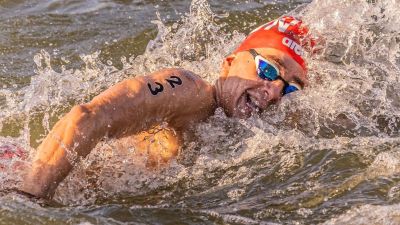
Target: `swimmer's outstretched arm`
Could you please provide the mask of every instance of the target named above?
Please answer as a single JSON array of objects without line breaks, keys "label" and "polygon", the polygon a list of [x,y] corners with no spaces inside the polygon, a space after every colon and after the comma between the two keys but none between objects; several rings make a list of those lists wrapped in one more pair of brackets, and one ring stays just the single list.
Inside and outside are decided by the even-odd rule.
[{"label": "swimmer's outstretched arm", "polygon": [[190,123],[204,119],[214,112],[215,106],[213,87],[191,72],[177,69],[168,69],[149,75],[127,80],[117,84],[96,97],[89,103],[73,107],[71,111],[58,121],[52,130],[38,148],[31,167],[22,185],[21,190],[39,197],[50,198],[54,195],[55,190],[60,182],[66,177],[73,167],[73,160],[77,157],[85,157],[103,137],[120,137],[137,133],[165,121],[173,128],[180,129]]}]

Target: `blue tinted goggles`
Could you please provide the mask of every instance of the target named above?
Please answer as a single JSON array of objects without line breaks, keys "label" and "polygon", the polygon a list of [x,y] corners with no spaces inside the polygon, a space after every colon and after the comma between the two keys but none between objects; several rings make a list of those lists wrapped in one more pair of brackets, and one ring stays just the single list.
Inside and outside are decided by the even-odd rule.
[{"label": "blue tinted goggles", "polygon": [[271,81],[280,80],[284,83],[284,86],[282,91],[282,95],[284,95],[300,90],[301,88],[298,84],[294,83],[290,83],[285,80],[280,76],[279,69],[272,63],[267,60],[257,53],[254,49],[249,49],[251,50],[247,50],[253,55],[256,65],[257,73],[260,78]]}]

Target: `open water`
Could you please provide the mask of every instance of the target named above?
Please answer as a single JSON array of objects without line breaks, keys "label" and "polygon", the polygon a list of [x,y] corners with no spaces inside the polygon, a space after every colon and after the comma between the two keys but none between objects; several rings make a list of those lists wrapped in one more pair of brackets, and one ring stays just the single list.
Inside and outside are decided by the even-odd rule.
[{"label": "open water", "polygon": [[228,118],[219,110],[208,121],[195,126],[191,132],[195,139],[186,142],[181,155],[167,168],[156,171],[145,170],[142,160],[132,157],[132,149],[120,140],[106,140],[98,145],[86,159],[80,161],[72,173],[60,186],[52,203],[44,204],[6,190],[19,184],[21,176],[14,163],[29,163],[29,158],[11,161],[1,161],[0,184],[0,224],[361,224],[400,224],[400,2],[396,0],[275,0],[240,1],[230,0],[157,1],[145,0],[86,0],[82,1],[50,0],[2,0],[0,4],[0,142],[4,146],[19,146],[31,157],[40,142],[57,120],[75,104],[86,102],[106,88],[123,79],[143,75],[167,67],[181,67],[193,71],[212,83],[217,79],[221,61],[252,29],[283,14],[299,16],[309,25],[313,33],[322,37],[319,53],[308,57],[311,86],[304,91],[291,95],[261,115],[242,120]]}]

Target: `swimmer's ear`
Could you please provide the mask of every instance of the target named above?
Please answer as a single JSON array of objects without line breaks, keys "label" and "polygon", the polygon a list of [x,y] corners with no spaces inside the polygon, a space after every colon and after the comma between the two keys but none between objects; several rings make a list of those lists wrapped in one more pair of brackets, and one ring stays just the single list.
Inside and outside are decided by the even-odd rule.
[{"label": "swimmer's ear", "polygon": [[236,56],[235,54],[230,54],[232,55],[227,56],[224,60],[222,64],[222,70],[221,68],[220,78],[226,78],[229,73],[230,68],[233,60],[234,60]]}]

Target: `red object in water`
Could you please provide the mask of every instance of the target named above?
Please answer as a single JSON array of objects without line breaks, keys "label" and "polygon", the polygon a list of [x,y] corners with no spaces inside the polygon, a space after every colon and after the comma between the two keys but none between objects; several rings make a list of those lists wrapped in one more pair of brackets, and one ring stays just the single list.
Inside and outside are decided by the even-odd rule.
[{"label": "red object in water", "polygon": [[0,146],[0,159],[11,159],[15,157],[17,157],[21,159],[26,159],[26,154],[22,148],[18,146],[12,144],[10,145],[4,145]]},{"label": "red object in water", "polygon": [[[0,169],[4,169],[7,167],[14,168],[12,169],[17,169],[21,163],[23,161],[27,159],[27,155],[23,148],[20,147],[14,144],[2,144],[4,145],[0,145]],[[9,164],[9,166],[6,166],[6,163],[12,160],[16,160],[18,161],[12,164]]]}]

